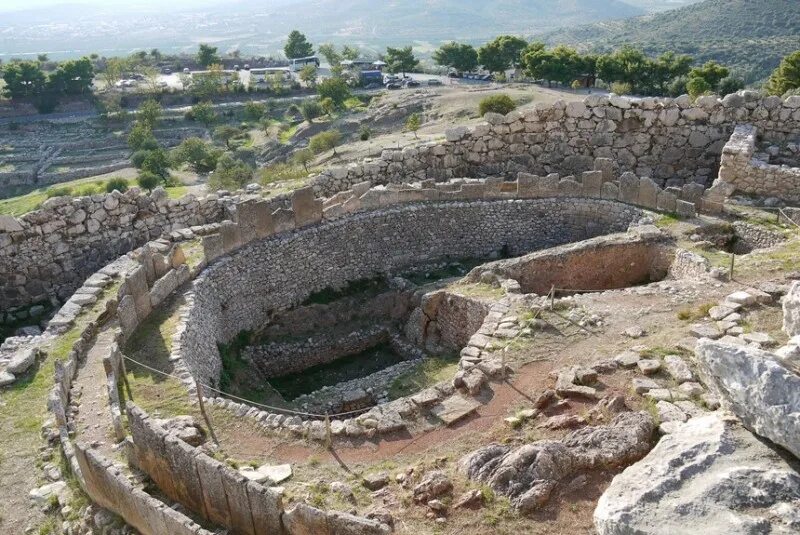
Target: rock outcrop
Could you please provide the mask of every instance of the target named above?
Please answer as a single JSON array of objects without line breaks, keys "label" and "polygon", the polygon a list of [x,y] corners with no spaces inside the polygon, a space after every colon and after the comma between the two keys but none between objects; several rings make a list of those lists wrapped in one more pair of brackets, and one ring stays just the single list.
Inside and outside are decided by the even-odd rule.
[{"label": "rock outcrop", "polygon": [[696,360],[709,385],[717,389],[728,406],[742,421],[747,428],[785,448],[800,459],[800,377],[780,364],[776,355],[750,347],[739,346],[703,339],[696,345]]},{"label": "rock outcrop", "polygon": [[600,535],[713,534],[782,534],[797,533],[800,528],[800,474],[771,449],[736,423],[724,420],[717,414],[709,414],[680,425],[674,433],[665,436],[645,458],[617,475],[599,501],[594,514],[595,527]]},{"label": "rock outcrop", "polygon": [[462,458],[459,463],[459,469],[472,479],[488,484],[493,490],[509,497],[514,507],[524,513],[532,512],[545,504],[562,479],[595,469],[624,466],[641,458],[651,447],[654,424],[650,416],[642,412],[628,412],[617,415],[609,426],[586,427],[573,432],[560,441],[542,440],[516,448],[494,444],[482,448]]},{"label": "rock outcrop", "polygon": [[800,281],[795,281],[791,286],[783,301],[783,331],[791,337],[800,335]]}]

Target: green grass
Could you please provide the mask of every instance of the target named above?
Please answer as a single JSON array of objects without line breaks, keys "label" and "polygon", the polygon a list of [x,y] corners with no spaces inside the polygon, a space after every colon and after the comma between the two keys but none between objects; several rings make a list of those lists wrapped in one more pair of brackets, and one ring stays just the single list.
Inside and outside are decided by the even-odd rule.
[{"label": "green grass", "polygon": [[299,127],[299,123],[287,127],[283,127],[278,136],[278,138],[281,144],[288,144],[296,134]]},{"label": "green grass", "polygon": [[397,399],[409,395],[449,379],[454,375],[458,368],[459,357],[456,353],[451,355],[435,356],[426,359],[418,366],[413,370],[396,378],[391,384],[389,388],[389,399]]},{"label": "green grass", "polygon": [[456,283],[448,287],[448,290],[466,297],[485,298],[496,300],[503,298],[505,295],[505,291],[500,287],[495,287],[488,284],[480,283]]},{"label": "green grass", "polygon": [[679,224],[680,220],[677,216],[669,214],[661,216],[654,224],[659,228],[667,228],[674,225]]}]

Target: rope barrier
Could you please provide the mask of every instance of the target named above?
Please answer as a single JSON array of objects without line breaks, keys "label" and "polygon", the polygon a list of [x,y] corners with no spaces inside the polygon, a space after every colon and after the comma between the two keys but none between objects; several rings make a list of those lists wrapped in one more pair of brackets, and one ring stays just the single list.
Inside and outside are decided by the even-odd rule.
[{"label": "rope barrier", "polygon": [[[224,396],[271,411],[280,412],[298,416],[321,419],[330,418],[338,418],[367,412],[373,407],[346,412],[330,414],[320,414],[297,411],[292,409],[270,406],[243,398],[223,391],[195,380],[195,383],[203,388]],[[143,368],[160,375],[182,381],[182,378],[157,369],[140,362],[124,354],[123,358]]]}]

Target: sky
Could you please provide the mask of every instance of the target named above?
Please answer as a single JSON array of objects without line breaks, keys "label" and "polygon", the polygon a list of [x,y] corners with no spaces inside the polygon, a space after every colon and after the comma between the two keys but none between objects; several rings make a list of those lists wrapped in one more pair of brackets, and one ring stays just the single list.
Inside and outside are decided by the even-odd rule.
[{"label": "sky", "polygon": [[[147,7],[158,7],[164,5],[164,0],[0,0],[0,12],[16,10],[47,7],[62,4],[79,4],[94,5],[106,7],[139,5]],[[224,0],[170,0],[169,4],[172,6],[184,5],[182,6],[193,6],[214,3],[219,4],[224,3]],[[264,0],[264,4],[269,4],[270,0]]]}]

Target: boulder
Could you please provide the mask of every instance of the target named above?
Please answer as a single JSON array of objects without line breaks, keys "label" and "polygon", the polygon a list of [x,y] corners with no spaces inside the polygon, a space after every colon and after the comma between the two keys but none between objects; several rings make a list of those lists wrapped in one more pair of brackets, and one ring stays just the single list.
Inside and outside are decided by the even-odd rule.
[{"label": "boulder", "polygon": [[800,334],[800,281],[794,281],[783,300],[783,330],[790,338]]},{"label": "boulder", "polygon": [[541,508],[547,502],[561,480],[586,471],[627,465],[645,455],[650,448],[654,425],[651,417],[645,412],[626,412],[617,415],[608,426],[587,427],[574,431],[561,440],[541,440],[513,449],[506,445],[492,444],[479,449],[463,457],[458,463],[459,469],[471,479],[487,484],[495,491],[509,497],[513,506],[524,514]]},{"label": "boulder", "polygon": [[18,350],[11,358],[7,367],[7,371],[16,375],[23,373],[29,369],[36,361],[38,353],[38,349],[31,347],[26,347]]},{"label": "boulder", "polygon": [[706,378],[706,384],[712,384],[722,396],[727,405],[741,420],[748,429],[782,446],[800,459],[800,377],[781,365],[777,356],[761,350],[744,346],[738,346],[702,339],[696,347],[696,360],[701,371]]},{"label": "boulder", "polygon": [[663,437],[646,457],[617,475],[599,501],[594,513],[594,523],[599,535],[631,535],[690,534],[701,533],[705,535],[742,534],[782,534],[797,533],[800,522],[796,504],[800,497],[800,476],[782,458],[740,426],[724,420],[716,414],[708,414],[675,426],[671,433]]},{"label": "boulder", "polygon": [[431,500],[448,493],[453,490],[453,484],[445,473],[440,471],[434,471],[425,475],[421,482],[413,489],[414,500],[419,503],[427,503]]}]

